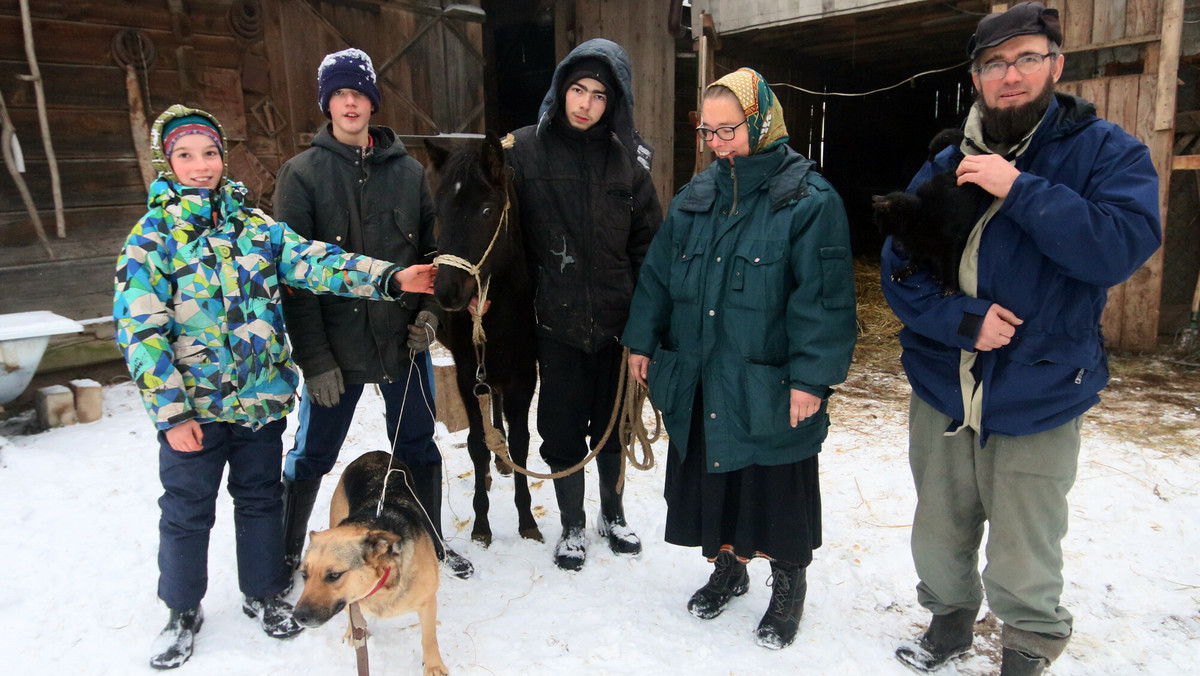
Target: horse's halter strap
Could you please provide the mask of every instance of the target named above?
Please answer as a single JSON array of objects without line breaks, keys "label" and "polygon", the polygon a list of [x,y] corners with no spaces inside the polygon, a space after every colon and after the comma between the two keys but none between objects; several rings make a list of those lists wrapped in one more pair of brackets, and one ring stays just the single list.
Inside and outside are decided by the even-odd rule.
[{"label": "horse's halter strap", "polygon": [[[465,259],[451,254],[441,254],[433,259],[433,265],[444,265],[461,269],[469,273],[475,278],[478,292],[476,306],[472,312],[473,328],[473,343],[477,346],[481,346],[487,341],[482,324],[483,313],[486,306],[488,289],[490,282],[490,275],[486,282],[480,279],[480,271],[498,239],[500,232],[507,227],[511,201],[506,187],[505,194],[505,203],[499,223],[487,248],[476,265]],[[482,366],[482,358],[479,365]]]}]

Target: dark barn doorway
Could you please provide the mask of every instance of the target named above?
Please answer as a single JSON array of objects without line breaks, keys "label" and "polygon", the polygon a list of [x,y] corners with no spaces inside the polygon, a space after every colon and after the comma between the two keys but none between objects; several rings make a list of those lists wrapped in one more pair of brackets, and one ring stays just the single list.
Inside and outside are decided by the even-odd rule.
[{"label": "dark barn doorway", "polygon": [[979,19],[989,10],[983,0],[962,0],[958,2],[928,2],[722,36],[723,47],[716,55],[717,77],[746,65],[762,72],[782,102],[792,147],[814,160],[844,200],[850,222],[854,255],[877,260],[882,242],[872,219],[872,196],[906,188],[927,156],[929,140],[943,128],[959,127],[973,101],[973,90],[967,69],[965,46]]}]

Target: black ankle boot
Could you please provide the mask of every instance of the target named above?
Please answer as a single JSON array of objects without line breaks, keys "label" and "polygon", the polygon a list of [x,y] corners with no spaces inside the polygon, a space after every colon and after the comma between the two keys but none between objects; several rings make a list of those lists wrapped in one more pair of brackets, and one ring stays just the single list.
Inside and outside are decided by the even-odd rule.
[{"label": "black ankle boot", "polygon": [[806,569],[797,565],[771,560],[772,577],[769,583],[772,587],[772,595],[768,609],[760,622],[756,631],[756,644],[771,649],[781,649],[788,646],[794,641],[803,612],[807,589],[806,576]]},{"label": "black ankle boot", "polygon": [[927,630],[914,641],[902,644],[895,653],[899,660],[917,671],[928,672],[938,669],[950,660],[967,652],[971,648],[973,639],[973,627],[978,611],[978,607],[965,609],[960,608],[948,614],[934,615]]},{"label": "black ankle boot", "polygon": [[599,534],[606,538],[610,548],[615,554],[636,555],[643,549],[640,539],[627,524],[623,509],[623,493],[617,491],[616,487],[620,478],[622,455],[615,453],[599,453],[596,459],[599,477],[601,510],[597,525]]},{"label": "black ankle boot", "polygon": [[203,611],[198,607],[184,610],[171,609],[168,623],[156,639],[152,647],[153,654],[149,663],[152,668],[162,670],[177,668],[186,662],[193,654],[194,637],[199,631],[203,622]]},{"label": "black ankle boot", "polygon": [[442,534],[441,517],[442,495],[442,465],[440,464],[413,466],[408,468],[411,475],[411,484],[415,495],[429,517],[427,524],[434,542],[435,549],[439,560],[447,565],[455,576],[461,579],[468,579],[474,574],[473,563],[453,550],[445,542]]},{"label": "black ankle boot", "polygon": [[[585,487],[585,473],[581,470],[571,474],[554,480],[555,493],[560,511],[560,519],[562,526],[562,534],[555,547],[554,558],[555,563],[561,570],[578,571],[583,567],[586,559],[586,536],[584,532],[586,519],[583,506]],[[562,470],[551,468],[555,472]]]},{"label": "black ankle boot", "polygon": [[707,583],[693,594],[687,605],[689,612],[700,619],[712,619],[721,614],[732,597],[744,595],[748,591],[749,578],[746,564],[738,559],[731,551],[723,550],[718,553],[714,563],[714,569]]},{"label": "black ankle boot", "polygon": [[1000,676],[1040,676],[1048,666],[1050,662],[1044,657],[1033,655],[1011,648],[1003,648]]},{"label": "black ankle boot", "polygon": [[295,481],[283,479],[284,560],[289,572],[294,572],[301,563],[305,540],[309,530],[308,522],[318,494],[321,478],[310,480]]},{"label": "black ankle boot", "polygon": [[289,638],[301,632],[303,628],[293,619],[293,605],[278,597],[248,597],[244,598],[242,610],[249,617],[258,619],[260,625],[265,633],[272,638],[281,639]]}]

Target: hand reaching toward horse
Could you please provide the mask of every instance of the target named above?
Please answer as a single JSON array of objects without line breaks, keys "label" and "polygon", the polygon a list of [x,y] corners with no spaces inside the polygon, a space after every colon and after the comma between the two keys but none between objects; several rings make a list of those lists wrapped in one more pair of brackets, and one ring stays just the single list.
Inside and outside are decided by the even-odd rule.
[{"label": "hand reaching toward horse", "polygon": [[434,281],[436,273],[436,267],[429,264],[413,265],[397,271],[393,274],[393,278],[403,292],[432,294]]}]

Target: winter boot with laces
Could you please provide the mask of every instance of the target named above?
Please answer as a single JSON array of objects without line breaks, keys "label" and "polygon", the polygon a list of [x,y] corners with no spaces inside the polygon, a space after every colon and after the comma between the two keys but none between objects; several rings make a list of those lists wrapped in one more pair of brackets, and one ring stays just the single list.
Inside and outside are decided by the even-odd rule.
[{"label": "winter boot with laces", "polygon": [[171,609],[168,623],[152,644],[153,655],[149,663],[152,668],[162,670],[178,668],[192,656],[195,635],[200,629],[203,622],[203,611],[198,607],[184,610]]},{"label": "winter boot with laces", "polygon": [[242,608],[244,613],[249,617],[258,619],[263,630],[268,636],[278,639],[285,639],[294,636],[304,629],[293,619],[293,606],[281,598],[277,597],[252,597],[246,596]]},{"label": "winter boot with laces", "polygon": [[915,640],[903,643],[895,652],[897,658],[908,666],[920,672],[930,672],[938,669],[952,659],[967,652],[971,648],[973,639],[973,626],[979,609],[977,608],[958,609],[948,614],[934,615],[927,630]]},{"label": "winter boot with laces", "polygon": [[642,551],[641,540],[627,524],[623,509],[623,492],[618,492],[616,487],[619,481],[623,457],[618,453],[602,453],[598,454],[596,459],[599,477],[601,505],[601,511],[598,520],[598,533],[607,539],[610,548],[615,554],[636,555]]},{"label": "winter boot with laces", "polygon": [[1049,665],[1050,661],[1043,657],[1026,653],[1022,651],[1007,647],[1003,649],[1000,676],[1040,676]]},{"label": "winter boot with laces", "polygon": [[805,568],[794,564],[771,560],[772,577],[768,582],[773,589],[768,609],[761,620],[756,630],[756,643],[763,647],[777,650],[788,646],[794,641],[803,612],[807,588]]},{"label": "winter boot with laces", "polygon": [[[585,476],[583,471],[577,471],[572,474],[554,480],[555,493],[560,511],[560,519],[562,526],[562,534],[555,547],[554,560],[558,568],[569,571],[578,571],[583,567],[586,557],[585,515],[583,506],[585,487]],[[552,469],[556,473],[564,468]]]},{"label": "winter boot with laces", "polygon": [[408,468],[412,476],[411,485],[414,493],[429,517],[427,526],[431,526],[430,531],[439,561],[443,562],[455,576],[461,579],[469,579],[474,573],[473,563],[450,548],[443,540],[441,522],[442,488],[442,464],[437,464],[413,466]]},{"label": "winter boot with laces", "polygon": [[749,579],[746,563],[740,561],[732,551],[721,550],[714,561],[714,569],[707,583],[693,594],[687,605],[689,612],[696,617],[702,619],[712,619],[721,614],[732,597],[744,595],[748,589]]}]

